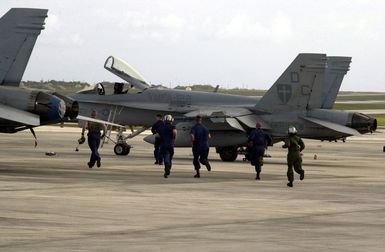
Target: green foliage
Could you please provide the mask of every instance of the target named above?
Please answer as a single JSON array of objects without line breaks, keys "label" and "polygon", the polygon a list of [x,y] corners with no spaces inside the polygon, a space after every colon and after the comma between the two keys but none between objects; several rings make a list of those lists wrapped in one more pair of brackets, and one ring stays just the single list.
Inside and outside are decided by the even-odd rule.
[{"label": "green foliage", "polygon": [[385,103],[335,103],[333,109],[340,110],[360,110],[377,109],[385,109]]},{"label": "green foliage", "polygon": [[65,81],[59,81],[51,80],[49,81],[42,81],[38,82],[34,81],[30,81],[22,82],[22,85],[29,88],[47,90],[55,92],[59,92],[60,94],[67,95],[71,94],[90,86],[90,84],[84,82],[76,81],[67,82]]}]

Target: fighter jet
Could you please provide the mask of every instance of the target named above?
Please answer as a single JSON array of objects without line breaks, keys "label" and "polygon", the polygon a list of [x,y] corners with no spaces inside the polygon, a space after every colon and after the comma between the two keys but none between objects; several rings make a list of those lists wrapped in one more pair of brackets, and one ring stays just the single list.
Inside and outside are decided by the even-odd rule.
[{"label": "fighter jet", "polygon": [[[117,155],[127,155],[130,147],[126,142],[127,138],[134,136],[151,126],[155,115],[160,113],[173,115],[178,133],[175,143],[175,147],[186,147],[191,146],[190,137],[190,130],[194,123],[195,116],[200,115],[204,117],[204,123],[209,129],[212,136],[209,143],[211,147],[215,147],[223,161],[234,161],[243,149],[247,141],[247,135],[257,122],[262,123],[262,128],[271,134],[275,143],[283,140],[287,133],[289,126],[296,126],[299,136],[312,139],[327,140],[345,139],[346,137],[375,131],[377,127],[376,119],[360,113],[331,110],[335,101],[343,79],[349,68],[351,61],[351,57],[331,57],[324,54],[306,54],[299,54],[262,98],[258,98],[216,93],[179,90],[159,88],[151,85],[132,67],[121,59],[112,56],[108,57],[104,65],[105,69],[113,73],[127,82],[127,84],[116,83],[114,93],[108,95],[102,84],[97,84],[93,90],[80,91],[72,96],[80,104],[80,114],[88,114],[95,109],[103,119],[125,125],[139,125],[143,127],[127,137],[123,137],[122,132],[118,132],[118,138],[114,150]],[[154,142],[154,136],[147,136],[144,140],[150,143]]]},{"label": "fighter jet", "polygon": [[37,38],[44,27],[44,23],[48,10],[44,9],[16,8],[11,8],[0,20],[0,133],[14,133],[26,129],[30,129],[34,135],[33,128],[40,125],[55,123],[59,122],[66,118],[72,119],[77,117],[78,113],[78,103],[60,94],[39,90],[34,90],[20,87],[20,83]]}]

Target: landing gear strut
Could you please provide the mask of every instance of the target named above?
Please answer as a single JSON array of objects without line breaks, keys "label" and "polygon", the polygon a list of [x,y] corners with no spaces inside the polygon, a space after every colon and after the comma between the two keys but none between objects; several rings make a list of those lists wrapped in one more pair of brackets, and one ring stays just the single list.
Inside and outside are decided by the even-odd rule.
[{"label": "landing gear strut", "polygon": [[147,129],[149,128],[147,127],[143,127],[139,129],[138,129],[127,136],[125,137],[123,133],[123,128],[119,128],[117,132],[116,141],[114,141],[108,136],[106,136],[108,139],[115,143],[114,149],[114,153],[117,155],[121,156],[128,155],[132,146],[126,143],[126,140],[130,138],[132,138],[138,135]]}]

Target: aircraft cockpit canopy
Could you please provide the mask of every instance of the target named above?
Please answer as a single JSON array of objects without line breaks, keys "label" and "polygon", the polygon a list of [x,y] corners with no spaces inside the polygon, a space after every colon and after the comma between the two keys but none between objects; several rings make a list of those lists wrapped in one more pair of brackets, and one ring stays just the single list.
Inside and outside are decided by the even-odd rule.
[{"label": "aircraft cockpit canopy", "polygon": [[140,90],[143,90],[149,88],[150,86],[148,83],[140,73],[134,69],[134,68],[124,61],[118,58],[111,56],[109,57],[108,57],[104,65],[104,68],[121,78],[129,83],[133,86]]}]

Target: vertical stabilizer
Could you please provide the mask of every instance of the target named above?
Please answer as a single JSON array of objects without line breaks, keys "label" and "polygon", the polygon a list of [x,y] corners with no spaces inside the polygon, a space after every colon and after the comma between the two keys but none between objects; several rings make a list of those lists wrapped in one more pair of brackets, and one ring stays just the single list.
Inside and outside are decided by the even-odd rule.
[{"label": "vertical stabilizer", "polygon": [[323,102],[322,95],[322,87],[324,80],[324,76],[327,60],[326,54],[299,54],[295,59],[262,98],[256,106],[260,109],[270,112],[277,112],[320,108]]},{"label": "vertical stabilizer", "polygon": [[323,95],[324,100],[322,106],[323,109],[331,109],[333,106],[345,75],[349,69],[351,61],[351,57],[338,57],[332,56],[334,57],[327,57],[327,68],[325,72],[324,94]]},{"label": "vertical stabilizer", "polygon": [[48,10],[44,9],[16,8],[11,8],[0,20],[0,85],[5,85],[18,86],[22,78],[29,59],[37,38],[44,26],[44,21],[47,16]]}]

